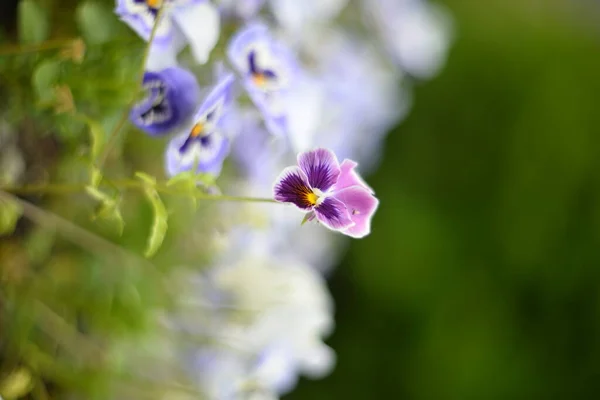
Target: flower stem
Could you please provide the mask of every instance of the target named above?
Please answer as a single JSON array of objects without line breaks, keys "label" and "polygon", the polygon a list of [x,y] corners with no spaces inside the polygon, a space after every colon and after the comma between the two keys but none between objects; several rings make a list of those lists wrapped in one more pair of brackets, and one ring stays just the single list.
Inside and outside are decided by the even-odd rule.
[{"label": "flower stem", "polygon": [[68,39],[60,39],[52,40],[44,42],[38,44],[22,45],[11,45],[0,47],[0,56],[5,56],[10,55],[30,53],[58,49],[64,47],[70,46],[77,38],[70,38]]},{"label": "flower stem", "polygon": [[[18,195],[39,194],[66,194],[81,193],[85,192],[86,184],[33,184],[35,185],[17,186],[0,186],[0,191]],[[275,200],[268,198],[251,197],[209,194],[200,192],[191,193],[187,191],[178,190],[159,182],[155,187],[158,192],[168,195],[189,197],[192,196],[197,199],[202,200],[216,201],[243,202],[277,203]],[[105,179],[100,185],[111,187],[117,189],[123,189],[144,190],[145,186],[143,182],[135,180],[109,180]]]},{"label": "flower stem", "polygon": [[[130,109],[135,103],[137,99],[137,92],[132,98],[128,105],[121,115],[120,119],[111,133],[106,146],[103,152],[99,156],[95,163],[96,167],[101,171],[107,158],[115,144],[120,132],[126,123],[129,115]],[[162,2],[162,3],[155,19],[149,40],[144,52],[138,78],[139,85],[142,86],[145,69],[149,56],[152,44],[158,30],[159,23],[163,16],[166,2]]]}]

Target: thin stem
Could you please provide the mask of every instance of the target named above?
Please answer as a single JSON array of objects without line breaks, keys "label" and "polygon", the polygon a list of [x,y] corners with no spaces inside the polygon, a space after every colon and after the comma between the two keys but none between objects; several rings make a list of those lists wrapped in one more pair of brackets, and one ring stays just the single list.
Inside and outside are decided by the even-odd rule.
[{"label": "thin stem", "polygon": [[[22,195],[43,193],[46,194],[68,194],[84,192],[87,185],[83,184],[41,184],[37,185],[29,185],[20,187],[14,186],[0,186],[0,190],[10,193]],[[274,199],[267,198],[248,197],[240,196],[218,195],[208,194],[200,192],[191,193],[188,191],[181,191],[167,186],[163,183],[157,183],[156,190],[161,193],[169,195],[189,197],[192,196],[199,200],[219,201],[240,202],[277,203]],[[143,182],[134,180],[122,180],[114,181],[105,179],[100,185],[107,186],[119,189],[127,189],[142,190],[146,187]]]},{"label": "thin stem", "polygon": [[157,271],[156,267],[147,260],[127,251],[121,247],[55,214],[46,211],[4,190],[0,189],[0,199],[11,202],[17,203],[22,209],[24,215],[32,221],[45,228],[57,231],[74,243],[87,250],[91,250],[103,257],[110,258],[114,258],[114,265],[142,265],[150,267],[151,270]]},{"label": "thin stem", "polygon": [[59,48],[70,46],[78,38],[71,38],[67,39],[60,39],[52,40],[44,42],[38,44],[22,45],[14,45],[4,46],[0,48],[0,56],[3,56],[19,54],[29,53],[42,51],[60,49]]},{"label": "thin stem", "polygon": [[[106,147],[95,162],[97,168],[101,171],[107,158],[115,144],[120,132],[126,123],[128,119],[130,108],[134,105],[137,98],[137,92],[132,98],[128,105],[121,115],[119,120],[109,137]],[[140,87],[143,85],[143,79],[146,65],[154,39],[158,30],[159,23],[162,19],[165,8],[165,2],[162,2],[154,23],[148,43],[145,49],[139,74],[138,80]]]}]

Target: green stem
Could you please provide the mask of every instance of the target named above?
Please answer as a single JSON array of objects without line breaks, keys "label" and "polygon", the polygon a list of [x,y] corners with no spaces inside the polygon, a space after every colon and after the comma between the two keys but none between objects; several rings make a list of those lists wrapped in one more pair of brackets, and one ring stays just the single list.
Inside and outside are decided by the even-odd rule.
[{"label": "green stem", "polygon": [[[130,109],[135,103],[137,99],[137,92],[132,98],[128,105],[121,115],[120,119],[110,135],[106,147],[95,162],[97,168],[101,171],[107,158],[115,144],[120,132],[125,125],[128,119]],[[145,49],[138,78],[139,85],[142,86],[147,61],[149,57],[150,50],[158,29],[159,22],[162,18],[166,2],[163,2],[161,5],[155,20],[148,43]]]},{"label": "green stem", "polygon": [[[14,186],[0,186],[0,190],[6,192],[19,195],[38,194],[66,194],[81,193],[85,191],[87,184],[38,184],[40,185]],[[155,187],[158,192],[169,195],[187,197],[192,196],[199,200],[219,201],[242,202],[278,203],[274,200],[269,198],[262,198],[238,196],[220,195],[213,195],[200,192],[192,193],[188,191],[182,191],[169,187],[166,184],[158,182]],[[144,182],[133,180],[122,180],[114,181],[105,179],[100,185],[109,186],[118,189],[123,189],[144,190],[145,186]]]},{"label": "green stem", "polygon": [[57,215],[44,210],[29,202],[19,198],[5,190],[0,188],[0,200],[17,203],[21,208],[25,216],[33,222],[44,228],[60,232],[63,236],[84,249],[93,251],[100,256],[112,259],[115,265],[144,265],[148,271],[158,271],[154,265],[147,260],[138,256],[107,240]]},{"label": "green stem", "polygon": [[5,56],[9,55],[22,54],[49,50],[53,50],[69,46],[77,39],[75,38],[70,38],[68,39],[62,39],[52,40],[37,44],[25,45],[14,45],[4,46],[0,48],[0,56]]}]

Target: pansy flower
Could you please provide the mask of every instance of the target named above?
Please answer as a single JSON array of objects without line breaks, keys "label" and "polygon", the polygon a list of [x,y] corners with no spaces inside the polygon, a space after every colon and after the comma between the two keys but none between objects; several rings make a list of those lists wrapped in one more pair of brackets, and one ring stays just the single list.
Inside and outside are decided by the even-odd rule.
[{"label": "pansy flower", "polygon": [[154,136],[162,135],[172,130],[189,118],[197,105],[199,97],[199,87],[195,77],[190,71],[177,67],[173,67],[157,72],[145,72],[142,85],[147,95],[141,101],[134,105],[130,113],[129,119],[135,126],[147,133]]},{"label": "pansy flower", "polygon": [[274,197],[276,201],[292,203],[302,210],[309,212],[306,219],[311,220],[315,218],[328,228],[356,238],[364,237],[370,233],[370,222],[379,202],[372,191],[360,177],[355,170],[357,164],[350,160],[344,160],[340,165],[334,153],[324,148],[298,154],[298,166],[286,167],[274,184]]},{"label": "pansy flower", "polygon": [[288,48],[271,36],[267,26],[257,24],[249,26],[238,33],[232,38],[228,48],[228,57],[242,78],[242,82],[252,100],[263,115],[267,127],[272,133],[281,134],[285,133],[286,114],[285,97],[297,81],[299,73],[299,68],[297,60]]},{"label": "pansy flower", "polygon": [[224,159],[229,154],[230,140],[224,131],[225,117],[231,106],[233,98],[233,88],[234,78],[233,74],[225,74],[217,83],[200,106],[193,119],[193,124],[181,134],[173,138],[168,146],[166,156],[167,160],[166,167],[169,175],[173,176],[181,172],[190,170],[197,164],[197,172],[208,173],[215,175],[219,175]]},{"label": "pansy flower", "polygon": [[218,10],[213,6],[209,0],[117,0],[116,12],[139,36],[148,41],[159,14],[159,10],[164,7],[163,16],[158,23],[150,54],[149,64],[160,64],[167,59],[172,60],[185,42],[189,43],[195,59],[202,64],[207,61],[210,53],[218,41],[220,30],[220,22]]}]

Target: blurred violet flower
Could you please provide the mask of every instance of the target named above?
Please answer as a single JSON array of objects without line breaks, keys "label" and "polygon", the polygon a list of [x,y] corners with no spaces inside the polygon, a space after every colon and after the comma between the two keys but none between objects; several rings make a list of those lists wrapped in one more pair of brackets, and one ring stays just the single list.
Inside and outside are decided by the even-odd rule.
[{"label": "blurred violet flower", "polygon": [[188,43],[197,62],[203,64],[207,62],[210,53],[218,41],[220,30],[220,21],[218,9],[208,0],[117,0],[116,12],[122,20],[130,26],[139,36],[148,42],[161,6],[165,8],[154,38],[148,60],[148,68],[152,70],[163,68],[174,64],[178,52]]},{"label": "blurred violet flower", "polygon": [[303,33],[316,23],[322,23],[327,22],[336,17],[347,4],[349,0],[270,0],[270,7],[279,24],[292,34],[297,33]]},{"label": "blurred violet flower", "polygon": [[238,32],[232,39],[228,47],[228,57],[242,78],[242,82],[252,101],[262,113],[267,128],[274,134],[282,135],[286,134],[286,108],[285,104],[286,98],[298,82],[300,74],[299,64],[291,51],[273,37],[265,25],[254,24]]},{"label": "blurred violet flower", "polygon": [[130,121],[141,130],[153,136],[164,135],[180,125],[190,117],[198,103],[199,95],[199,87],[195,77],[190,71],[177,67],[171,67],[158,72],[145,72],[143,80],[143,88],[146,92],[146,97],[132,107],[129,117]]},{"label": "blurred violet flower", "polygon": [[234,75],[229,73],[222,76],[198,109],[193,119],[193,124],[185,131],[171,140],[168,146],[166,156],[166,168],[169,176],[173,176],[181,172],[191,170],[197,162],[197,172],[207,173],[216,175],[220,173],[224,159],[229,154],[230,140],[226,132],[227,122],[227,115],[231,110],[233,99],[233,91]]},{"label": "blurred violet flower", "polygon": [[426,79],[436,75],[445,62],[451,39],[452,26],[450,17],[444,8],[427,0],[363,0],[365,11],[375,28],[380,34],[385,46],[390,54],[404,71],[417,78]]},{"label": "blurred violet flower", "polygon": [[354,170],[357,164],[347,159],[340,165],[335,154],[325,148],[298,154],[298,166],[286,167],[274,184],[274,196],[276,201],[292,203],[302,210],[308,211],[306,220],[316,219],[328,228],[356,238],[362,238],[370,233],[371,219],[379,204],[372,191]]},{"label": "blurred violet flower", "polygon": [[237,17],[243,19],[249,19],[255,16],[260,10],[264,4],[266,0],[221,0],[217,2],[217,3],[220,10],[225,17]]},{"label": "blurred violet flower", "polygon": [[[291,142],[295,144],[294,149],[299,152],[318,147],[329,148],[341,158],[350,158],[360,162],[363,173],[372,170],[380,158],[380,150],[385,136],[406,114],[410,106],[410,93],[398,83],[401,77],[397,70],[385,62],[374,46],[354,34],[342,29],[320,29],[304,35],[304,51],[312,62],[312,72],[317,78],[321,99],[308,101],[304,107],[298,107],[306,114],[315,103],[321,111],[318,115],[316,128],[291,131]],[[309,118],[304,116],[305,125]]]}]

